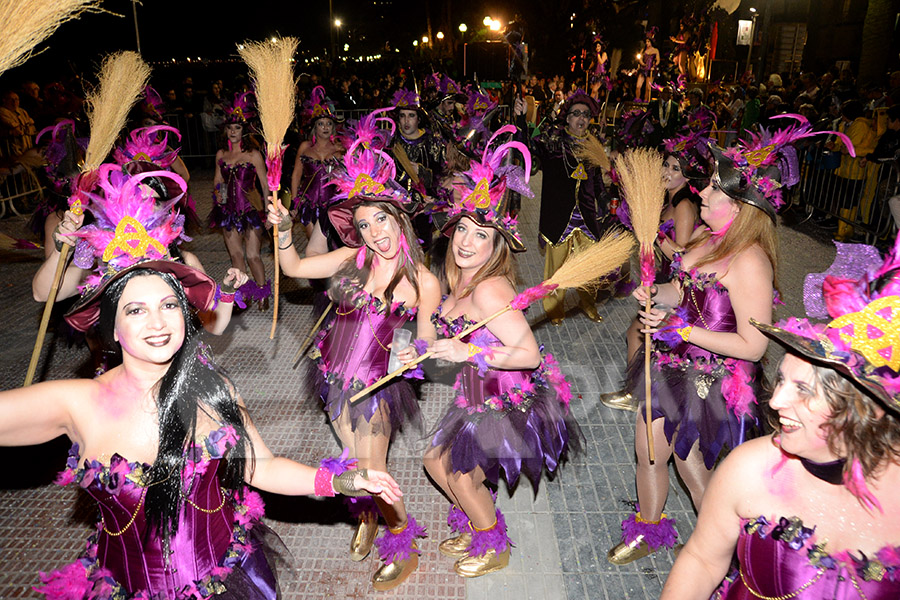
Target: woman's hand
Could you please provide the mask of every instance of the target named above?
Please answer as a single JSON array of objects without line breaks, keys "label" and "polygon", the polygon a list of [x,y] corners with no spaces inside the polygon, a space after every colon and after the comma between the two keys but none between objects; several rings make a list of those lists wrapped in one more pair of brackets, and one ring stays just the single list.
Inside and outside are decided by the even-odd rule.
[{"label": "woman's hand", "polygon": [[469,357],[468,353],[469,349],[468,344],[453,338],[446,338],[435,341],[428,349],[432,351],[434,359],[440,359],[452,362],[465,362]]},{"label": "woman's hand", "polygon": [[246,273],[239,269],[231,266],[227,271],[222,283],[222,288],[230,288],[235,290],[241,287],[248,281],[249,277]]},{"label": "woman's hand", "polygon": [[367,469],[367,479],[358,474],[354,479],[354,486],[356,489],[365,490],[379,497],[389,504],[392,504],[400,499],[403,495],[396,481],[387,473],[380,471]]},{"label": "woman's hand", "polygon": [[645,305],[647,300],[650,299],[652,304],[652,299],[656,294],[658,290],[655,285],[651,285],[649,289],[645,286],[639,286],[632,291],[632,296],[639,302],[641,306]]},{"label": "woman's hand", "polygon": [[289,211],[284,205],[273,196],[269,200],[267,207],[267,222],[272,226],[281,226],[282,223],[290,220]]},{"label": "woman's hand", "polygon": [[640,331],[642,333],[653,333],[657,331],[658,327],[665,319],[668,313],[664,310],[657,308],[652,308],[648,311],[644,310],[638,311],[639,319],[644,326]]},{"label": "woman's hand", "polygon": [[404,365],[409,363],[415,360],[419,356],[418,352],[413,344],[411,344],[403,349],[398,351],[396,354],[397,359]]},{"label": "woman's hand", "polygon": [[525,114],[527,109],[527,105],[523,98],[517,95],[514,102],[514,116],[518,117]]},{"label": "woman's hand", "polygon": [[77,215],[67,209],[62,220],[57,227],[53,236],[55,241],[61,244],[65,244],[72,247],[76,245],[77,239],[70,234],[75,232],[81,227],[84,218],[83,214]]}]

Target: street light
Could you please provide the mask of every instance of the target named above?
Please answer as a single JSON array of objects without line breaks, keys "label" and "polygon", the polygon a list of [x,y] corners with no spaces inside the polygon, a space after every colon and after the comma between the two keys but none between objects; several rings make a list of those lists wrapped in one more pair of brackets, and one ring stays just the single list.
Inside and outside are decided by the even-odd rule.
[{"label": "street light", "polygon": [[487,16],[483,19],[483,23],[486,27],[490,27],[491,23],[493,19],[489,16]]},{"label": "street light", "polygon": [[342,21],[339,19],[335,19],[334,23],[335,27],[340,28],[342,24]]},{"label": "street light", "polygon": [[489,26],[492,31],[499,31],[501,24],[499,20],[492,20]]},{"label": "street light", "polygon": [[417,47],[419,43],[418,40],[414,40],[413,42],[413,46],[416,47]]},{"label": "street light", "polygon": [[439,31],[438,31],[436,35],[436,36],[438,40],[442,40],[444,39],[444,35],[443,32]]},{"label": "street light", "polygon": [[461,23],[458,28],[461,33],[465,33],[467,30],[467,26],[465,23]]},{"label": "street light", "polygon": [[430,39],[426,36],[423,36],[421,39],[422,43],[424,44],[428,44],[429,40]]}]

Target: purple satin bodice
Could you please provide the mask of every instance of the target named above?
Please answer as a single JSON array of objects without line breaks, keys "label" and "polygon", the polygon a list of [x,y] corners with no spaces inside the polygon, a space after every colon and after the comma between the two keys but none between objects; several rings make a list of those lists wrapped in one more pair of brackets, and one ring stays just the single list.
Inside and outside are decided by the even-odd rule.
[{"label": "purple satin bodice", "polygon": [[[482,348],[482,352],[474,357],[474,363],[463,363],[455,385],[457,396],[457,405],[464,401],[469,412],[481,412],[487,407],[497,410],[505,410],[514,405],[521,406],[530,403],[529,392],[533,392],[534,386],[531,382],[536,370],[508,370],[491,368],[484,360],[484,355],[490,353],[489,348],[503,345],[501,341],[485,327],[481,327],[470,334],[461,338],[464,343],[470,343]],[[453,320],[441,316],[440,309],[431,316],[438,332],[447,337],[455,336],[474,323],[462,315]]]},{"label": "purple satin bodice", "polygon": [[781,518],[776,521],[760,517],[754,520],[744,521],[738,542],[736,555],[739,566],[724,582],[713,598],[724,600],[749,600],[761,597],[794,597],[799,599],[834,600],[848,600],[862,598],[881,600],[900,598],[900,547],[886,547],[869,557],[859,553],[842,552],[833,555],[825,553],[823,545],[814,543],[814,529],[806,528],[798,518]]},{"label": "purple satin bodice", "polygon": [[321,161],[309,156],[300,156],[303,172],[298,185],[297,195],[294,199],[294,209],[299,210],[298,217],[303,224],[311,224],[327,218],[326,211],[337,191],[335,187],[328,184],[328,175],[338,162],[335,158]]},{"label": "purple satin bodice", "polygon": [[[714,273],[702,273],[696,269],[684,270],[681,255],[676,253],[671,266],[673,277],[681,283],[683,296],[680,308],[685,311],[685,322],[711,331],[733,333],[737,331],[736,319],[728,291],[719,281]],[[718,357],[714,353],[687,342],[683,342],[673,349],[673,353],[692,360],[708,360]]]},{"label": "purple satin bodice", "polygon": [[[277,597],[277,584],[260,551],[258,542],[248,533],[263,514],[262,501],[255,492],[245,490],[239,495],[225,492],[219,484],[218,467],[237,438],[233,428],[223,427],[187,449],[185,468],[182,472],[182,498],[176,535],[170,536],[167,551],[162,540],[148,525],[144,509],[148,487],[145,482],[150,465],[129,462],[118,454],[113,455],[108,467],[93,459],[80,465],[78,444],[72,446],[66,468],[56,482],[62,484],[75,482],[98,502],[101,519],[79,562],[82,568],[72,570],[67,568],[42,577],[47,587],[38,590],[52,598],[61,581],[73,587],[97,588],[98,581],[105,581],[104,592],[91,598],[116,598],[143,593],[150,598],[190,598],[229,591],[242,597],[262,600]],[[241,569],[243,581],[227,580],[234,569]]]},{"label": "purple satin bodice", "polygon": [[248,195],[254,190],[258,176],[254,165],[250,162],[228,164],[221,158],[218,163],[224,181],[225,195],[225,203],[228,208],[228,212],[235,214],[242,214],[258,210],[250,202]]},{"label": "purple satin bodice", "polygon": [[352,293],[345,294],[335,309],[335,317],[319,345],[322,359],[321,367],[333,381],[340,380],[345,388],[367,386],[386,374],[390,353],[389,347],[394,331],[415,317],[416,309],[408,309],[401,303],[394,303],[389,309],[381,299],[373,297],[357,287]]}]

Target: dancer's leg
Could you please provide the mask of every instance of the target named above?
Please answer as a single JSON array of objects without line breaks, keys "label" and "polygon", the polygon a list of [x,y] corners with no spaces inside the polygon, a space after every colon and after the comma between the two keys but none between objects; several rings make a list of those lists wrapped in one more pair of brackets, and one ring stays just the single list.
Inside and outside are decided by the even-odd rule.
[{"label": "dancer's leg", "polygon": [[713,470],[706,468],[698,442],[691,449],[686,460],[681,460],[676,454],[675,459],[675,464],[679,474],[689,490],[695,509],[699,512],[703,496],[713,474]]},{"label": "dancer's leg", "polygon": [[260,251],[262,230],[258,228],[251,228],[244,231],[244,236],[246,247],[246,258],[251,275],[259,286],[264,286],[266,282],[265,268],[260,257]]},{"label": "dancer's leg", "polygon": [[655,460],[651,465],[649,458],[648,442],[646,426],[644,419],[644,410],[640,409],[636,419],[635,442],[635,450],[637,457],[636,480],[641,516],[648,521],[655,521],[659,520],[667,498],[669,479],[667,463],[673,452],[673,447],[667,440],[664,431],[664,418],[657,418],[652,423]]},{"label": "dancer's leg", "polygon": [[226,247],[228,253],[233,267],[244,271],[247,269],[244,258],[242,238],[240,233],[236,230],[231,230],[223,229],[222,232]]}]

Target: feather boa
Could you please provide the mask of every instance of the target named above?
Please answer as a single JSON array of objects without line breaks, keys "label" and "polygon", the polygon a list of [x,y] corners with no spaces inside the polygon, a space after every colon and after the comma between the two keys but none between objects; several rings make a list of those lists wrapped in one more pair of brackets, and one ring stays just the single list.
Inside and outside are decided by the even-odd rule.
[{"label": "feather boa", "polygon": [[652,551],[662,547],[672,548],[675,544],[678,534],[675,528],[675,520],[667,518],[664,514],[656,524],[640,518],[640,508],[636,505],[637,513],[630,514],[622,523],[622,541],[629,544],[637,540],[642,536],[643,540]]},{"label": "feather boa", "polygon": [[454,504],[451,503],[448,510],[447,523],[453,533],[461,534],[470,530],[468,515]]},{"label": "feather boa", "polygon": [[487,530],[479,530],[472,527],[472,540],[467,549],[468,556],[482,556],[490,550],[494,550],[498,554],[503,552],[513,544],[507,534],[507,527],[504,516],[500,510],[496,508],[496,522],[494,526]]}]

